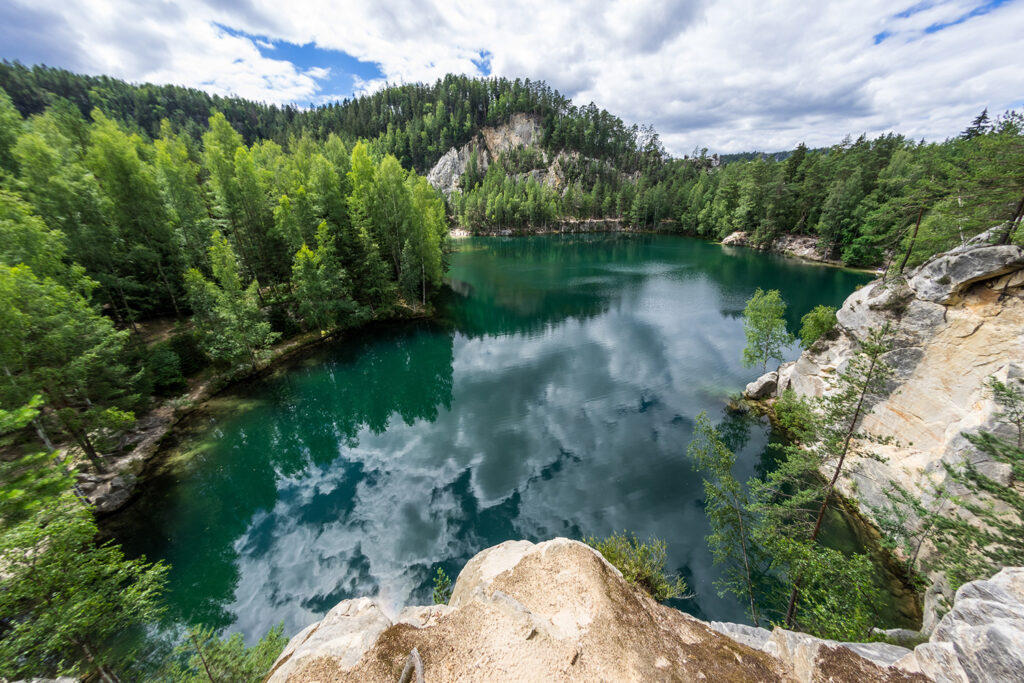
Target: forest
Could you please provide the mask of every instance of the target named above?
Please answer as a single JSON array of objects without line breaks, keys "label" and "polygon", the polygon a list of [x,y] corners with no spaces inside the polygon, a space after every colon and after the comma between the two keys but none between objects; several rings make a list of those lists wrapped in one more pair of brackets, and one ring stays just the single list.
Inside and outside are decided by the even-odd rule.
[{"label": "forest", "polygon": [[[702,149],[678,159],[668,156],[653,129],[630,125],[592,104],[579,107],[542,82],[448,76],[431,85],[404,85],[316,108],[278,107],[176,86],[132,85],[118,80],[7,62],[0,64],[0,358],[0,435],[22,457],[1,463],[0,560],[9,571],[0,595],[0,612],[19,615],[0,624],[0,676],[96,671],[102,680],[114,681],[136,656],[112,646],[112,635],[157,620],[165,565],[125,558],[116,546],[95,544],[96,525],[75,487],[75,474],[102,473],[138,420],[162,402],[175,402],[203,372],[238,378],[268,365],[274,345],[302,334],[321,338],[377,320],[429,314],[446,270],[450,224],[480,230],[541,228],[567,218],[614,218],[628,226],[718,239],[742,229],[755,245],[767,245],[783,233],[818,236],[824,255],[854,266],[904,269],[993,226],[1004,226],[997,239],[1018,242],[1024,207],[1024,117],[1012,111],[992,118],[984,111],[956,138],[926,144],[895,134],[844,140],[834,147],[724,161]],[[518,112],[536,117],[542,133],[539,148],[514,150],[484,168],[472,157],[457,191],[447,200],[423,177],[441,155]],[[264,669],[283,645],[279,629],[253,649],[198,628],[189,637],[230,672],[232,666]],[[168,658],[175,680],[189,680],[201,664],[188,646]],[[555,188],[538,173],[557,158],[565,183]],[[52,539],[43,558],[28,552],[44,537]],[[157,321],[170,324],[164,336],[148,334]],[[44,615],[71,615],[58,625]]]}]

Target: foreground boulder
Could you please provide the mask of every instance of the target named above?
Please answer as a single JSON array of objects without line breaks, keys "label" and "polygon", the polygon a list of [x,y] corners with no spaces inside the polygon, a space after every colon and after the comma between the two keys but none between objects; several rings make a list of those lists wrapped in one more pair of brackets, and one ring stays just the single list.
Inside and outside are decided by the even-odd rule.
[{"label": "foreground boulder", "polygon": [[271,683],[326,681],[398,681],[408,663],[421,665],[424,681],[760,681],[928,681],[925,676],[888,667],[885,662],[910,653],[899,647],[876,663],[839,644],[801,645],[785,635],[773,651],[721,634],[703,622],[657,602],[624,581],[620,573],[592,548],[576,541],[558,539],[538,544],[513,540],[480,552],[460,572],[449,606],[409,607],[392,623],[370,599],[342,601],[324,619],[294,636],[268,676]]}]

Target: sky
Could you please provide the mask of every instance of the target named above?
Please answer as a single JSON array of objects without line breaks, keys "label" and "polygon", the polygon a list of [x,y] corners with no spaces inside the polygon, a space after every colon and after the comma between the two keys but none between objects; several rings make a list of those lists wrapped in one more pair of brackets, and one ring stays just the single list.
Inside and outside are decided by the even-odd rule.
[{"label": "sky", "polygon": [[625,2],[534,0],[471,3],[467,0],[176,0],[1,0],[0,5],[0,58],[118,77],[133,82],[172,83],[274,103],[319,104],[374,91],[389,83],[431,82],[447,73],[542,79],[581,105],[593,102],[631,123],[654,125],[669,152],[679,156],[703,147],[718,153],[791,150],[798,142],[825,147],[851,135],[899,132],[916,139],[940,140],[960,132],[986,106],[991,114],[1024,107],[1024,0],[821,0],[630,0]]}]

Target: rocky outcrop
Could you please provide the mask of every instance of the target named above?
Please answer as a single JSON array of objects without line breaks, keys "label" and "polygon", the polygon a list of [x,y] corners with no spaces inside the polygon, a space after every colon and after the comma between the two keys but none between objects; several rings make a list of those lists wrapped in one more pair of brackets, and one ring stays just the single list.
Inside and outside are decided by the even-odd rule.
[{"label": "rocky outcrop", "polygon": [[[772,631],[741,624],[710,622],[711,627],[737,641],[776,657],[791,669],[799,681],[820,680],[823,656],[838,650],[848,650],[880,667],[895,669],[908,674],[919,674],[938,683],[1008,683],[1024,681],[1024,568],[1006,568],[988,580],[967,583],[957,591],[953,608],[942,618],[929,641],[911,649],[883,642],[867,643],[839,643],[777,628]],[[905,634],[882,632],[891,637]]]},{"label": "rocky outcrop", "polygon": [[457,579],[449,606],[410,607],[391,622],[371,599],[344,600],[321,621],[295,635],[268,675],[270,683],[325,681],[397,681],[415,649],[425,681],[596,681],[703,680],[712,681],[927,681],[925,676],[889,667],[889,661],[906,657],[911,651],[884,645],[865,646],[860,654],[850,647],[784,631],[770,633],[748,627],[754,636],[726,635],[703,622],[657,602],[624,581],[620,573],[592,548],[576,541],[558,539],[538,544],[513,540],[481,552],[468,563]]},{"label": "rocky outcrop", "polygon": [[459,179],[466,170],[472,153],[476,151],[478,168],[482,174],[490,164],[501,153],[510,151],[518,147],[539,145],[541,133],[538,117],[522,113],[517,113],[512,115],[508,123],[493,127],[485,127],[476,138],[461,147],[449,149],[428,172],[427,178],[431,185],[447,196],[459,188]]},{"label": "rocky outcrop", "polygon": [[[826,395],[870,331],[889,323],[891,350],[883,356],[893,372],[886,397],[875,404],[863,423],[863,431],[880,439],[866,448],[883,460],[854,455],[839,485],[843,495],[860,503],[861,512],[871,518],[873,508],[888,505],[885,491],[892,481],[921,494],[928,505],[932,483],[946,480],[945,464],[958,465],[968,458],[995,480],[1009,483],[1009,470],[1007,465],[983,460],[963,434],[985,430],[1000,433],[1006,428],[997,418],[997,408],[985,385],[990,375],[1010,384],[1024,379],[1024,249],[1014,245],[990,246],[987,234],[928,261],[907,276],[874,281],[850,295],[837,313],[838,327],[830,339],[817,342],[796,361],[780,367],[776,392],[792,388],[798,395],[814,397]],[[933,626],[945,592],[937,588],[925,598],[926,630]]]},{"label": "rocky outcrop", "polygon": [[496,236],[593,233],[608,232],[676,232],[679,224],[673,220],[662,220],[657,225],[639,226],[633,226],[625,223],[619,219],[611,218],[595,219],[564,219],[544,225],[530,226],[520,229],[514,229],[496,227],[486,230],[479,230],[473,233],[463,229],[455,228],[450,231],[450,236],[456,238],[473,236]]},{"label": "rocky outcrop", "polygon": [[744,397],[751,400],[760,400],[776,394],[779,376],[779,372],[770,372],[763,375],[751,383],[747,384],[743,393]]},{"label": "rocky outcrop", "polygon": [[828,258],[821,253],[818,238],[810,235],[780,234],[770,244],[753,244],[748,233],[744,231],[734,231],[722,240],[721,244],[727,246],[745,246],[778,253],[815,262],[838,264],[836,260]]},{"label": "rocky outcrop", "polygon": [[940,683],[1004,683],[1024,681],[1024,568],[1005,568],[990,579],[967,583],[957,591],[953,609],[942,618],[928,642],[917,647],[893,665],[903,670],[921,673]]},{"label": "rocky outcrop", "polygon": [[[996,407],[984,385],[989,376],[1014,383],[1024,377],[1024,250],[1016,246],[990,246],[980,240],[932,259],[905,278],[874,281],[852,294],[837,313],[838,333],[832,340],[817,343],[795,362],[781,367],[777,391],[792,387],[801,396],[820,396],[831,390],[837,373],[842,372],[870,330],[890,323],[892,349],[883,356],[893,371],[888,397],[874,405],[863,425],[863,430],[889,443],[871,446],[871,451],[884,457],[885,462],[855,457],[849,476],[841,483],[844,494],[860,501],[864,512],[885,503],[884,488],[893,480],[913,490],[930,478],[944,478],[943,463],[960,464],[965,457],[978,458],[962,433],[1002,429],[996,418]],[[983,466],[996,478],[1008,476],[995,463]]]}]

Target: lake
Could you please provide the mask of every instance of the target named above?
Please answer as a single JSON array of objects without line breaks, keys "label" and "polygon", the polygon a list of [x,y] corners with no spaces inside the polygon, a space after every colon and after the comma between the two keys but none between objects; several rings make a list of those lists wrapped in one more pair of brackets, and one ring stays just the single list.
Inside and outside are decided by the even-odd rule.
[{"label": "lake", "polygon": [[788,329],[797,332],[800,317],[818,304],[838,306],[868,275],[676,236],[602,234],[458,240],[436,321],[380,326],[319,347],[261,380],[248,382],[220,396],[186,423],[139,500],[110,524],[127,553],[170,562],[169,621],[203,623],[243,633],[251,643],[281,619],[291,636],[345,598],[370,595],[395,614],[404,604],[429,604],[433,576],[440,566],[453,578],[474,553],[505,540],[600,537],[622,529],[666,540],[670,568],[684,576],[696,597],[673,604],[700,617],[744,622],[743,604],[730,596],[720,598],[712,584],[718,576],[707,547],[702,485],[685,454],[697,413],[706,410],[738,453],[737,474],[745,479],[766,465],[767,423],[726,413],[724,405],[761,371],[741,367],[742,309],[756,288],[779,289],[788,304]]}]

